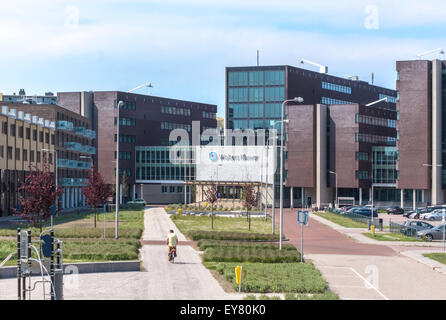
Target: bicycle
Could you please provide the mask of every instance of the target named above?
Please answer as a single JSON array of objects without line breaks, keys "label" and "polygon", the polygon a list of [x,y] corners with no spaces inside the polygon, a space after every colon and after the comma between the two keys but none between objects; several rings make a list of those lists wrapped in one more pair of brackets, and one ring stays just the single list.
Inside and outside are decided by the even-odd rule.
[{"label": "bicycle", "polygon": [[176,256],[176,249],[177,248],[173,247],[170,252],[168,256],[169,258],[169,262],[174,263],[174,259]]}]

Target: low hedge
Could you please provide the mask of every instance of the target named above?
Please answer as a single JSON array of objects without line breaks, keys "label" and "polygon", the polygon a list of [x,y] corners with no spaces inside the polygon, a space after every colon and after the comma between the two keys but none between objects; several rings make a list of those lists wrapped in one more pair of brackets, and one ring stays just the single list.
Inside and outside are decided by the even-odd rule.
[{"label": "low hedge", "polygon": [[[278,243],[259,243],[243,241],[213,240],[202,239],[198,241],[197,245],[201,251],[203,251],[209,248],[219,248],[228,246],[233,247],[248,248],[252,248],[257,250],[268,249],[275,250],[279,250],[279,246]],[[292,245],[287,244],[282,246],[282,249],[285,250],[296,251],[296,248]]]},{"label": "low hedge", "polygon": [[265,241],[269,241],[280,240],[278,235],[255,233],[236,232],[218,231],[211,231],[195,230],[191,230],[186,233],[191,239],[195,241],[203,239],[220,240],[249,240],[253,241],[256,240]]},{"label": "low hedge", "polygon": [[263,248],[245,247],[234,247],[226,246],[228,247],[212,248],[206,249],[203,255],[203,261],[210,262],[248,262],[255,263],[253,262],[268,263],[283,263],[300,262],[300,255],[295,248],[295,250],[281,250]]}]

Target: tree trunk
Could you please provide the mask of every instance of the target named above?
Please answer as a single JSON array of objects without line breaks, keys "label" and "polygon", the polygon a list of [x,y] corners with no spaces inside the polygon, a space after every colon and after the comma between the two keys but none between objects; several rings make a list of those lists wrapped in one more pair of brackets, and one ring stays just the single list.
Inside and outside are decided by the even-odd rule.
[{"label": "tree trunk", "polygon": [[247,213],[248,217],[249,231],[251,230],[251,221],[249,211]]},{"label": "tree trunk", "polygon": [[97,213],[97,208],[95,208],[94,211],[94,228],[96,228]]},{"label": "tree trunk", "polygon": [[213,219],[214,221],[213,216],[213,207],[212,205],[211,212],[211,229],[213,229]]}]

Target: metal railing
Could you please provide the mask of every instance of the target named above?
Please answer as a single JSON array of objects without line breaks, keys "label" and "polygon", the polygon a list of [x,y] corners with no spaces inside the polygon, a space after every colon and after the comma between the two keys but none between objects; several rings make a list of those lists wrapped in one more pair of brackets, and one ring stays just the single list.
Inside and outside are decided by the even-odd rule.
[{"label": "metal railing", "polygon": [[[337,214],[340,216],[345,217],[347,217],[357,222],[367,224],[365,225],[370,225],[371,221],[370,217],[353,213],[351,212],[346,212],[341,214],[341,213],[335,211],[334,212],[332,208],[328,208],[328,211],[332,213]],[[375,228],[378,228],[379,226],[379,219],[378,217],[374,217],[373,220],[373,224]]]},{"label": "metal railing", "polygon": [[395,223],[391,221],[389,221],[389,230],[391,233],[402,234],[409,237],[417,238],[417,229]]}]

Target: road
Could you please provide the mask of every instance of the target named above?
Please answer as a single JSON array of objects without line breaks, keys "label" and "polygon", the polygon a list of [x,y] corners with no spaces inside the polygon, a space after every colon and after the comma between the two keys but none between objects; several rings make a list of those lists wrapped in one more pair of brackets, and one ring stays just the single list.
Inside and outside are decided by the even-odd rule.
[{"label": "road", "polygon": [[[343,299],[352,299],[356,300],[367,299],[373,300],[402,299],[446,299],[446,275],[433,270],[429,267],[399,253],[410,249],[421,250],[416,248],[367,244],[359,243],[339,232],[311,218],[308,226],[304,230],[304,256],[315,264],[329,284],[330,288]],[[297,210],[284,209],[284,232],[292,244],[300,248],[300,230],[297,226]],[[279,215],[277,214],[275,223],[279,224]]]}]

